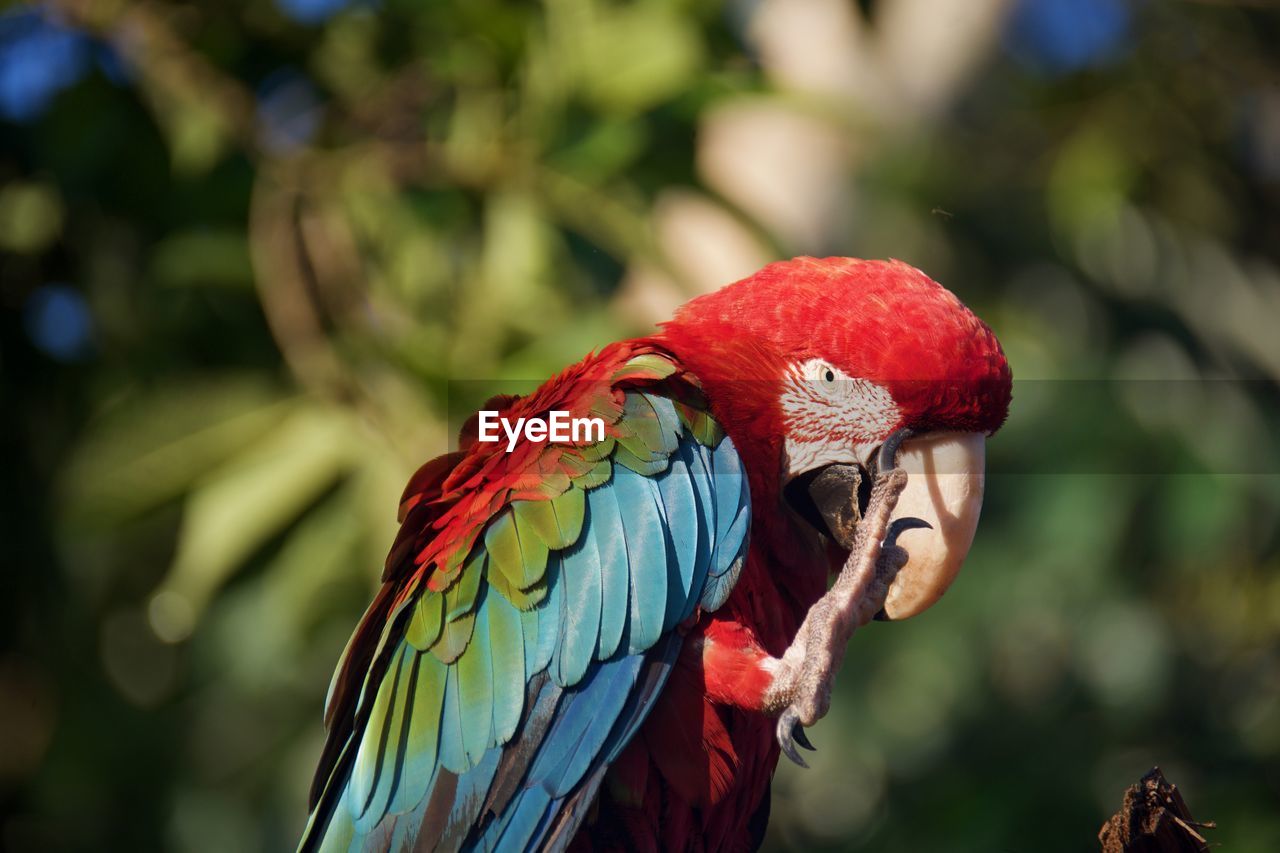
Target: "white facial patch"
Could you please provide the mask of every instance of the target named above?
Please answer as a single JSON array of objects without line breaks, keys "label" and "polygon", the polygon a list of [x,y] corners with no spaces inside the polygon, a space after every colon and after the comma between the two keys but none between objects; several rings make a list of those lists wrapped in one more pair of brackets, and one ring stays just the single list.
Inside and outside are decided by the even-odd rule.
[{"label": "white facial patch", "polygon": [[830,463],[865,464],[869,455],[900,422],[900,412],[887,389],[871,381],[852,377],[822,359],[810,359],[791,368],[784,380],[780,403],[783,415],[787,472],[793,475]]}]

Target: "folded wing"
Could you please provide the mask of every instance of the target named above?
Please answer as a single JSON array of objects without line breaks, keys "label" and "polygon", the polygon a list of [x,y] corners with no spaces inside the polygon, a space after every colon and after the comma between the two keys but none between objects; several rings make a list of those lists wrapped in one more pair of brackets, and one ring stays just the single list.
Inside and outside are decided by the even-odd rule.
[{"label": "folded wing", "polygon": [[[300,850],[503,849],[564,848],[574,835],[609,765],[633,736],[660,694],[682,642],[676,627],[700,610],[716,610],[728,596],[745,559],[750,500],[741,461],[698,397],[695,384],[664,354],[647,350],[617,359],[604,386],[573,402],[610,419],[604,442],[482,461],[462,452],[428,463],[409,486],[404,523],[381,590],[350,642],[335,676],[326,717],[329,737],[313,789],[313,810]],[[458,529],[462,506],[472,518],[476,506],[490,510],[469,533]],[[442,555],[438,541],[452,533],[461,546]]]}]

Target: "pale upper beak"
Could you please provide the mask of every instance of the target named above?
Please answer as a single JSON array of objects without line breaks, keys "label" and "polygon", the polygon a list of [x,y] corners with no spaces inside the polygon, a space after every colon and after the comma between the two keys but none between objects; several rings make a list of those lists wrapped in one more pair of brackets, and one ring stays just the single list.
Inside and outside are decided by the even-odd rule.
[{"label": "pale upper beak", "polygon": [[902,533],[897,542],[910,556],[889,589],[883,613],[890,619],[904,619],[924,611],[939,599],[955,579],[972,544],[981,511],[985,477],[985,436],[980,433],[949,432],[928,434],[906,439],[897,456],[898,465],[908,472],[908,480],[892,518],[916,517],[928,522],[933,529],[913,529]]}]

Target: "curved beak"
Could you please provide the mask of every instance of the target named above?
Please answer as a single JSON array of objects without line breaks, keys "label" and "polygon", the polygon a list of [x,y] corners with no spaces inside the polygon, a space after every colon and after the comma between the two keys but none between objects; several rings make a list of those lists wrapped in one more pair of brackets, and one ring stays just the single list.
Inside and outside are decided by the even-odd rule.
[{"label": "curved beak", "polygon": [[909,529],[901,534],[897,542],[910,556],[890,586],[884,606],[884,616],[892,620],[904,619],[924,611],[939,599],[955,579],[972,544],[981,511],[985,478],[985,436],[980,433],[949,432],[923,435],[905,440],[898,455],[898,465],[908,472],[908,480],[892,518],[915,517],[929,522],[933,529]]}]

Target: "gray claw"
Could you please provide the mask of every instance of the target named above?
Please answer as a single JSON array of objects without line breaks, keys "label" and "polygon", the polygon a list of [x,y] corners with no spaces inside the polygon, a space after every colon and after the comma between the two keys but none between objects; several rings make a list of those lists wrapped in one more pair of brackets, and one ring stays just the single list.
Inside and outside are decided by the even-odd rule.
[{"label": "gray claw", "polygon": [[877,473],[882,474],[887,472],[896,467],[896,455],[903,441],[910,437],[913,433],[912,429],[904,427],[891,434],[881,446],[877,459]]},{"label": "gray claw", "polygon": [[932,525],[925,520],[915,517],[905,517],[892,520],[883,542],[883,548],[895,547],[898,536],[905,531],[913,529],[932,529]]},{"label": "gray claw", "polygon": [[793,739],[797,745],[809,751],[816,751],[816,749],[809,740],[802,726],[797,724],[792,731]]},{"label": "gray claw", "polygon": [[789,759],[802,768],[808,768],[807,764],[795,748],[794,737],[794,732],[800,728],[797,714],[789,708],[779,716],[776,731],[776,736],[781,750]]}]

